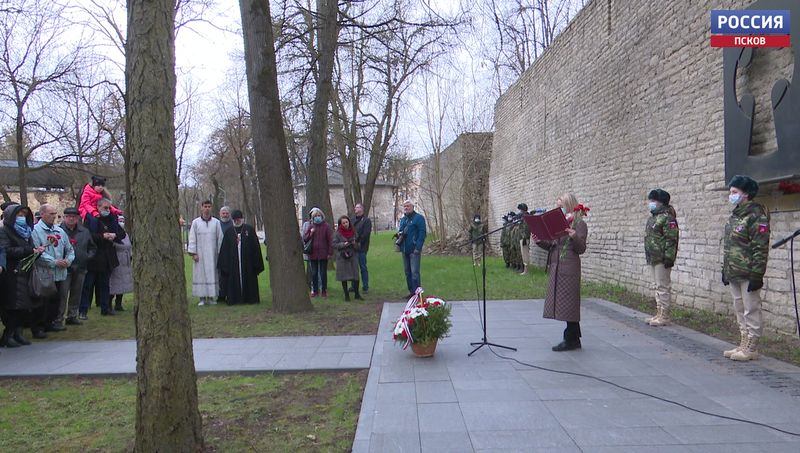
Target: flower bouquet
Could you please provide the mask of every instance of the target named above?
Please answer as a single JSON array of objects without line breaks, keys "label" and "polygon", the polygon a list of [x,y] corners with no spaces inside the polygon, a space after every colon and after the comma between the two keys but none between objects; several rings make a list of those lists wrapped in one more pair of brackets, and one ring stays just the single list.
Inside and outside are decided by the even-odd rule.
[{"label": "flower bouquet", "polygon": [[[44,252],[35,252],[32,254],[27,256],[20,261],[17,268],[14,273],[19,272],[27,273],[31,268],[36,261],[42,254]],[[57,247],[62,237],[58,234],[48,235],[47,238],[49,245],[47,246]]]},{"label": "flower bouquet", "polygon": [[403,312],[395,324],[393,332],[393,337],[395,341],[403,343],[403,350],[410,346],[419,357],[432,357],[439,339],[447,336],[452,325],[450,320],[451,306],[446,303],[442,299],[422,296],[423,288],[418,288],[413,296],[409,300]]}]

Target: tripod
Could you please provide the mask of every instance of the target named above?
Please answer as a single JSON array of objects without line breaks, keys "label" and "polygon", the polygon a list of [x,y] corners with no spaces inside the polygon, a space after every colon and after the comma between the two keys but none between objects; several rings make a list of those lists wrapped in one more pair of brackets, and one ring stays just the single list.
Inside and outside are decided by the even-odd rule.
[{"label": "tripod", "polygon": [[483,292],[482,303],[482,331],[483,335],[481,341],[469,343],[472,346],[477,346],[467,355],[470,356],[484,346],[492,346],[515,351],[518,349],[511,347],[488,342],[487,337],[487,320],[486,297],[486,249],[485,251],[487,237],[496,232],[504,229],[511,225],[518,223],[521,219],[519,220],[508,224],[489,232],[485,233],[473,240],[470,240],[469,243],[481,243],[481,251],[482,285]]}]

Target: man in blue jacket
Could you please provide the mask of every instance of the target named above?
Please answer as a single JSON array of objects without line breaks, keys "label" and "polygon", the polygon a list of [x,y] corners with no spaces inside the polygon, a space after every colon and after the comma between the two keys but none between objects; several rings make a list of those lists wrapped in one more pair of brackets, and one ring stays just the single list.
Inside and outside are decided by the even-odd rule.
[{"label": "man in blue jacket", "polygon": [[406,277],[407,285],[409,292],[407,298],[412,297],[416,290],[421,284],[420,268],[421,260],[421,252],[426,236],[426,222],[424,216],[415,212],[413,202],[406,200],[403,204],[404,215],[400,222],[397,243],[403,256],[403,260]]}]

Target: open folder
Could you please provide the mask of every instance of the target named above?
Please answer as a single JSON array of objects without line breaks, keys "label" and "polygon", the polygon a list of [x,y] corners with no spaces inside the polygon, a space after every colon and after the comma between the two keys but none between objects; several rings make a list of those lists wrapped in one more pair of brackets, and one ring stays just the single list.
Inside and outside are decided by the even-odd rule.
[{"label": "open folder", "polygon": [[524,215],[523,219],[529,227],[530,232],[540,240],[552,241],[567,235],[566,229],[570,227],[565,216],[560,208],[556,208],[539,215]]}]

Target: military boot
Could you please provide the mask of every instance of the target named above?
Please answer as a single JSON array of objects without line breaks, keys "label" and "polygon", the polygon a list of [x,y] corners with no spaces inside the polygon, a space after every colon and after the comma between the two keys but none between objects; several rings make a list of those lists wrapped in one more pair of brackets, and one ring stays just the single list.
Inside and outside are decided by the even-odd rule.
[{"label": "military boot", "polygon": [[732,349],[723,351],[723,357],[730,358],[735,353],[741,350],[745,345],[747,341],[747,333],[745,329],[740,332],[740,341],[739,345]]},{"label": "military boot", "polygon": [[671,320],[669,307],[665,306],[661,306],[659,312],[655,318],[648,324],[651,326],[665,326],[670,324]]},{"label": "military boot", "polygon": [[735,361],[746,361],[753,360],[758,358],[757,345],[758,341],[758,337],[748,336],[744,346],[738,351],[733,353],[730,358]]},{"label": "military boot", "polygon": [[658,315],[661,311],[661,306],[657,301],[657,310],[656,314],[651,317],[649,317],[645,319],[645,323],[649,324],[658,317]]}]

